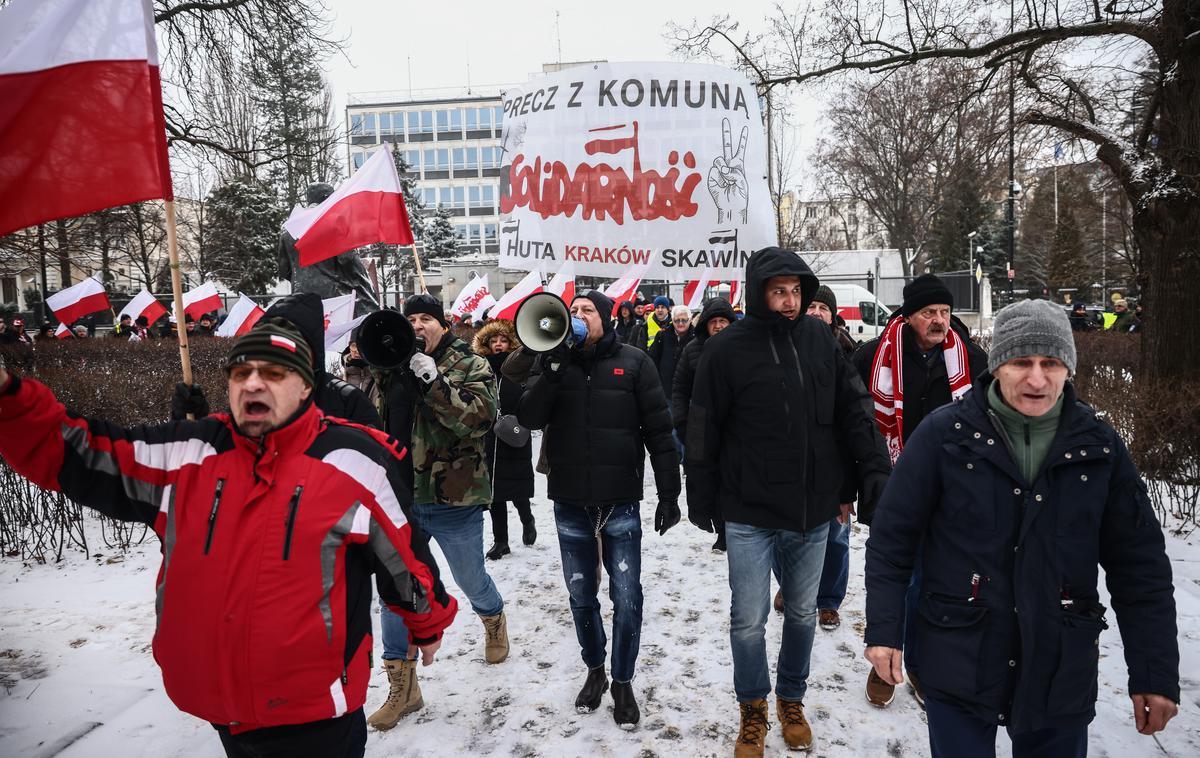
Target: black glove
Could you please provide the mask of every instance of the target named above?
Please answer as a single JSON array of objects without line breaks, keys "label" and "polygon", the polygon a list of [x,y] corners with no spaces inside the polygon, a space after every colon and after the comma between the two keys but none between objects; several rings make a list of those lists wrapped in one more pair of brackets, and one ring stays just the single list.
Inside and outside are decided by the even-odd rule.
[{"label": "black glove", "polygon": [[661,536],[665,534],[667,530],[679,523],[681,519],[681,512],[676,499],[660,499],[655,515],[654,528]]},{"label": "black glove", "polygon": [[539,360],[542,375],[553,381],[558,381],[562,376],[572,357],[572,351],[563,343],[549,351],[541,354]]},{"label": "black glove", "polygon": [[185,420],[190,413],[193,418],[202,418],[210,414],[210,407],[206,397],[200,385],[194,384],[190,386],[180,381],[176,386],[170,404],[170,416],[173,421]]},{"label": "black glove", "polygon": [[688,517],[690,522],[698,528],[706,532],[713,533],[715,530],[712,519],[700,508],[689,506]]},{"label": "black glove", "polygon": [[872,520],[888,480],[888,475],[880,473],[874,473],[867,476],[862,483],[859,496],[857,519],[860,524],[870,526]]}]

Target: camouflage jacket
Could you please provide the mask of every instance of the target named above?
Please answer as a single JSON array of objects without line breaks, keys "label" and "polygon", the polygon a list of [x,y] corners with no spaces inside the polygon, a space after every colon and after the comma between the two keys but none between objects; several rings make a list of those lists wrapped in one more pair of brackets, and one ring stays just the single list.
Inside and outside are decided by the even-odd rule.
[{"label": "camouflage jacket", "polygon": [[[494,424],[497,405],[496,382],[486,358],[473,354],[462,340],[448,333],[431,355],[436,360],[439,376],[429,385],[413,380],[417,387],[416,407],[411,417],[411,436],[389,428],[389,432],[409,442],[415,482],[414,504],[490,505],[492,498],[489,465],[485,452],[485,437]],[[384,407],[381,411],[386,419],[397,418]],[[386,376],[385,388],[397,378]],[[385,389],[383,396],[397,397]]]}]

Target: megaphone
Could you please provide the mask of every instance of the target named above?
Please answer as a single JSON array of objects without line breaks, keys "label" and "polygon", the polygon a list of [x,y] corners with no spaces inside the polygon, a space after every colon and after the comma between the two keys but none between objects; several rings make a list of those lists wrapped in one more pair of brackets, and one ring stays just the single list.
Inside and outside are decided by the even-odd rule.
[{"label": "megaphone", "polygon": [[409,359],[420,346],[410,323],[404,315],[394,310],[379,310],[367,316],[359,326],[356,341],[359,352],[367,363],[377,368],[388,370],[405,365]]},{"label": "megaphone", "polygon": [[548,352],[565,343],[570,349],[586,341],[587,327],[585,322],[570,315],[567,305],[561,298],[551,293],[541,292],[527,297],[518,308],[514,321],[515,331],[520,342],[530,351],[540,353]]}]

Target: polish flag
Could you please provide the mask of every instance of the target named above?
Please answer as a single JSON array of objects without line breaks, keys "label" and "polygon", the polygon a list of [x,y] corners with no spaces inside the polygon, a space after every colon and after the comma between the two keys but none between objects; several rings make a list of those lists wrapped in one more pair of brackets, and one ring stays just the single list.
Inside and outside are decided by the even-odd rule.
[{"label": "polish flag", "polygon": [[731,305],[737,306],[741,300],[742,294],[740,282],[736,280],[731,280],[730,285],[730,292],[729,297]]},{"label": "polish flag", "polygon": [[328,331],[332,325],[346,323],[354,319],[355,299],[355,293],[348,294],[322,300],[324,319],[324,330]]},{"label": "polish flag", "polygon": [[468,316],[474,320],[477,313],[481,315],[498,303],[490,293],[487,275],[474,278],[462,289],[451,308],[450,315],[455,317]]},{"label": "polish flag", "polygon": [[546,291],[558,296],[569,306],[575,296],[575,266],[573,261],[566,261],[546,286]]},{"label": "polish flag", "polygon": [[705,268],[700,279],[688,281],[685,285],[683,295],[684,304],[690,309],[694,311],[700,309],[706,289],[720,284],[720,280],[711,280],[712,268]]},{"label": "polish flag", "polygon": [[0,10],[0,236],[39,223],[151,199],[172,198],[151,0],[14,0]]},{"label": "polish flag", "polygon": [[108,298],[101,283],[94,278],[90,277],[77,284],[57,292],[46,299],[46,303],[60,322],[71,323],[86,315],[111,308]]},{"label": "polish flag", "polygon": [[219,337],[234,337],[242,335],[249,331],[266,312],[256,302],[244,294],[240,293],[239,299],[230,310],[226,318],[213,334]]},{"label": "polish flag", "polygon": [[66,339],[70,337],[74,335],[65,323],[60,322],[56,328],[54,334],[57,339]]},{"label": "polish flag", "polygon": [[191,315],[194,319],[198,319],[205,313],[218,310],[223,307],[223,303],[212,281],[205,283],[183,294],[183,310],[186,315]]},{"label": "polish flag", "polygon": [[149,324],[153,324],[169,312],[147,289],[143,288],[122,310],[118,315],[118,322],[122,316],[129,315],[135,322],[140,316],[145,316]]},{"label": "polish flag", "polygon": [[616,317],[616,311],[622,301],[633,301],[636,297],[636,291],[647,266],[642,266],[636,268],[612,284],[604,291],[605,295],[614,301],[614,309],[612,317]]},{"label": "polish flag", "polygon": [[511,320],[515,318],[516,311],[524,300],[531,295],[543,291],[543,288],[540,271],[530,271],[514,288],[510,290],[489,310],[490,318]]},{"label": "polish flag", "polygon": [[413,238],[399,178],[391,152],[385,147],[375,151],[371,158],[328,198],[315,208],[296,207],[284,224],[284,228],[295,240],[301,266],[306,266],[368,244],[381,243],[412,245]]}]

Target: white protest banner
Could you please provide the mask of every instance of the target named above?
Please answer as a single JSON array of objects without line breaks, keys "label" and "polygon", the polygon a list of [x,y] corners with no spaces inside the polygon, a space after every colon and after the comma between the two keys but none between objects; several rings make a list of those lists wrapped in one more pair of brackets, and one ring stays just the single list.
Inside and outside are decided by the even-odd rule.
[{"label": "white protest banner", "polygon": [[477,317],[482,318],[483,314],[497,302],[490,293],[487,276],[472,278],[463,288],[448,313],[453,317],[470,316],[473,320]]},{"label": "white protest banner", "polygon": [[524,86],[507,89],[503,96],[500,265],[505,268],[554,270],[566,262],[575,262],[578,275],[618,279],[634,267],[646,266],[645,278],[684,281],[698,278],[707,267],[717,279],[744,279],[744,263],[754,249],[776,244],[774,213],[766,181],[766,139],[755,90],[743,74],[711,64],[653,63],[589,64],[534,78]]}]

